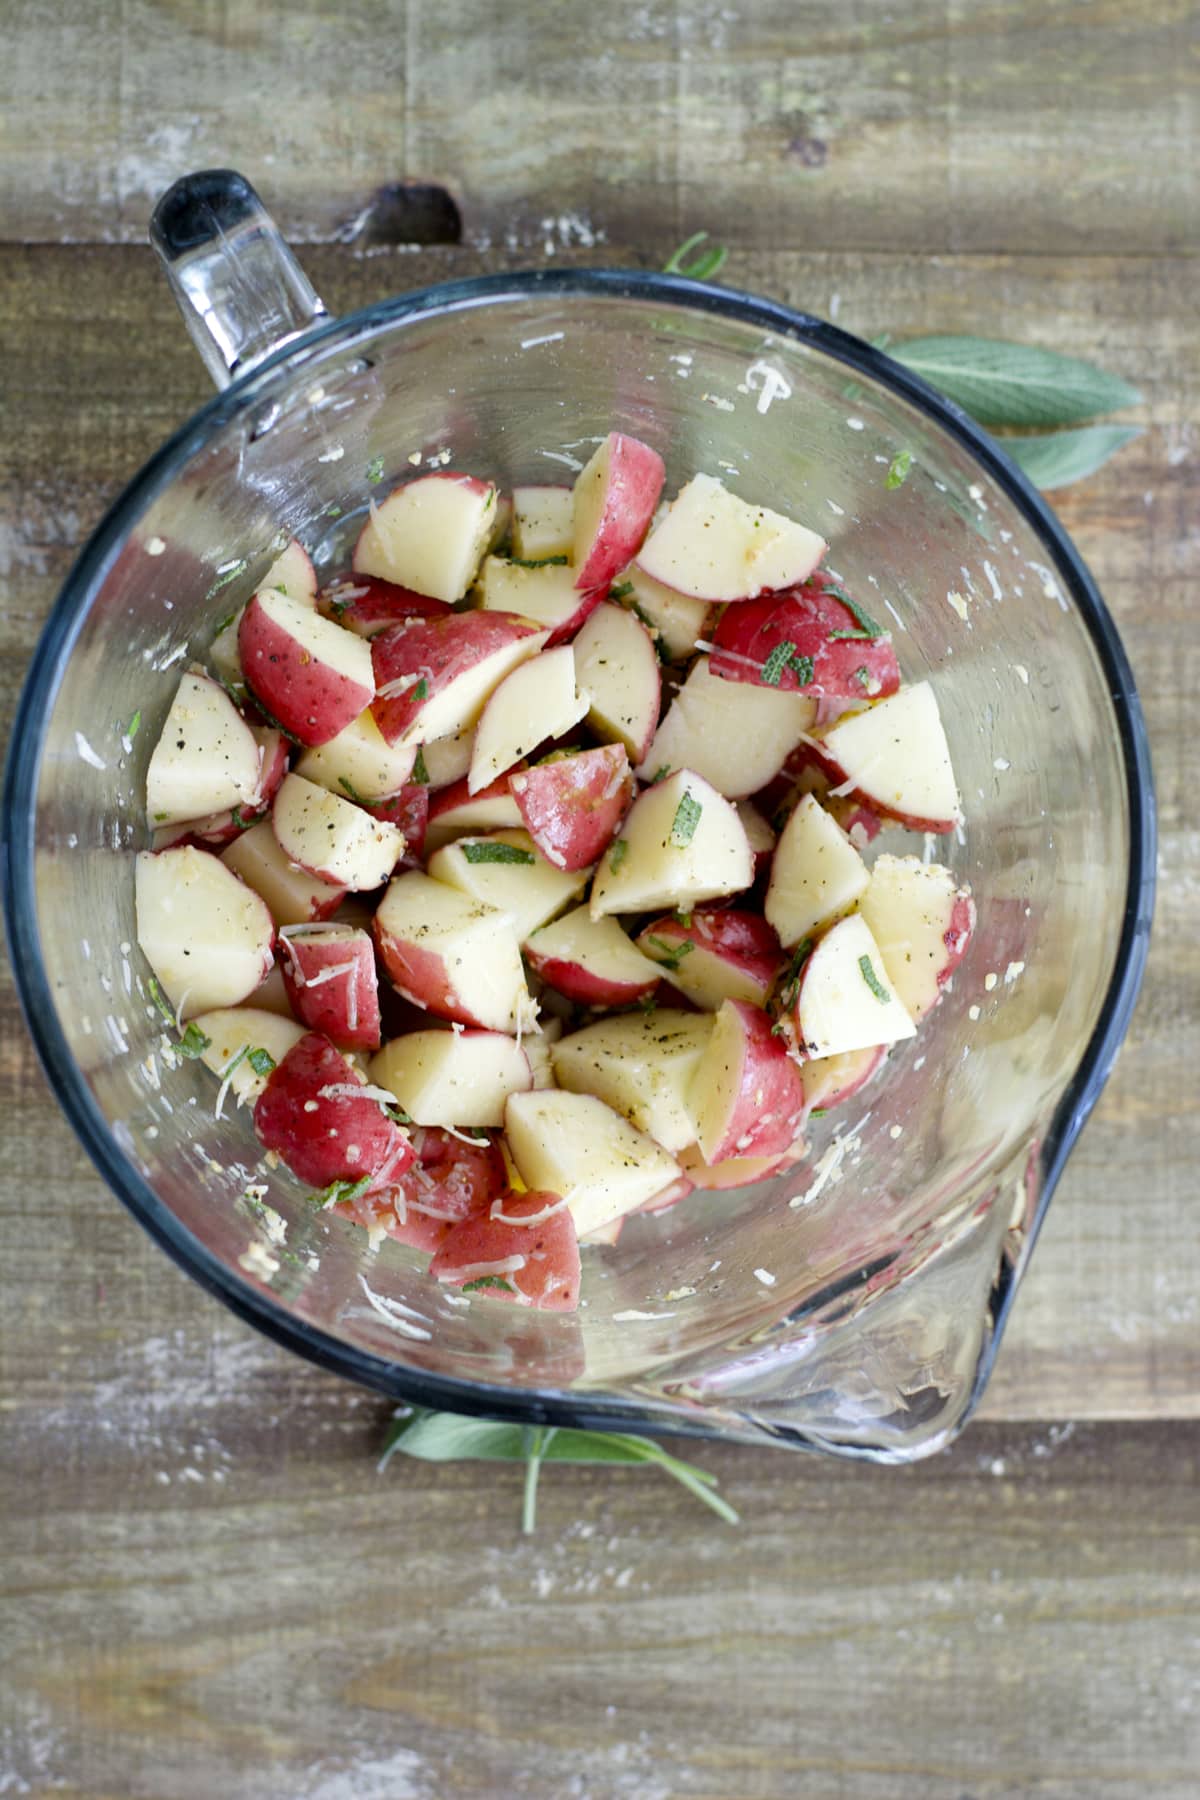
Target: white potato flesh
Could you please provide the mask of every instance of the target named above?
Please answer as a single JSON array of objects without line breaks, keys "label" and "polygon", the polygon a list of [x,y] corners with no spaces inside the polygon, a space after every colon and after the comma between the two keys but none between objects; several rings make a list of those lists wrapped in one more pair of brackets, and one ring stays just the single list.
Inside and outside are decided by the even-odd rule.
[{"label": "white potato flesh", "polygon": [[784,827],[773,856],[770,879],[764,903],[764,914],[785,947],[793,946],[821,926],[849,911],[867,888],[869,876],[866,866],[847,834],[810,794],[801,798]]},{"label": "white potato flesh", "polygon": [[[507,914],[473,900],[453,887],[415,870],[393,878],[376,914],[377,932],[385,939],[391,937],[414,953],[418,978],[454,996],[480,1027],[514,1034],[530,1022],[534,1009],[526,988],[517,935]],[[398,981],[389,968],[394,985],[422,1005],[426,994]]]},{"label": "white potato flesh", "polygon": [[724,680],[711,673],[707,656],[698,659],[668,709],[637,774],[649,780],[662,769],[693,768],[730,800],[757,792],[771,781],[811,728],[817,716],[816,703],[804,695]]},{"label": "white potato flesh", "polygon": [[567,1199],[580,1238],[641,1206],[679,1177],[679,1164],[650,1138],[634,1129],[627,1120],[594,1096],[551,1089],[513,1095],[506,1105],[505,1126],[508,1148],[527,1188],[551,1192]]},{"label": "white potato flesh", "polygon": [[574,541],[573,493],[570,487],[546,485],[517,485],[513,491],[512,543],[515,556],[531,560],[571,555]]},{"label": "white potato flesh", "polygon": [[271,916],[264,902],[215,856],[187,845],[156,853],[140,852],[135,864],[135,895],[138,941],[158,981],[182,1020],[218,1008],[236,1006],[258,987],[271,965],[274,933]]},{"label": "white potato flesh", "polygon": [[382,885],[390,876],[405,848],[405,836],[395,825],[374,818],[358,806],[297,774],[286,775],[273,804],[272,825],[284,855],[320,878],[357,891],[371,890]]},{"label": "white potato flesh", "polygon": [[238,609],[215,636],[208,652],[208,662],[218,680],[227,688],[240,692],[245,686],[238,641],[238,631],[244,607]]},{"label": "white potato flesh", "polygon": [[698,639],[706,638],[705,628],[710,608],[709,602],[684,595],[654,579],[634,562],[622,575],[618,586],[628,583],[633,591],[628,597],[622,596],[623,604],[636,607],[657,633],[668,658],[673,661],[691,657]]},{"label": "white potato flesh", "polygon": [[896,1042],[916,1035],[913,1020],[891,988],[880,949],[862,916],[853,914],[832,927],[821,940],[803,967],[796,1009],[797,1030],[809,1054],[823,1058]]},{"label": "white potato flesh", "polygon": [[259,793],[261,760],[259,747],[250,728],[222,687],[207,676],[188,672],[182,678],[146,771],[147,812],[154,825],[170,825],[199,819],[255,801]]},{"label": "white potato flesh", "polygon": [[520,665],[537,655],[546,642],[547,632],[530,632],[511,638],[466,667],[425,703],[397,741],[422,746],[469,732],[473,733],[488,700],[497,687]]},{"label": "white potato flesh", "polygon": [[415,746],[389,745],[380,732],[368,708],[332,739],[320,746],[306,749],[294,767],[297,775],[334,793],[375,803],[396,795],[409,779],[416,757]]},{"label": "white potato flesh", "polygon": [[354,571],[383,578],[452,604],[462,598],[473,580],[490,539],[496,515],[497,493],[494,484],[467,476],[446,474],[421,477],[392,492],[375,510],[359,538],[353,557]]},{"label": "white potato flesh", "polygon": [[735,808],[746,832],[751,849],[756,855],[771,852],[776,844],[776,835],[768,823],[751,803],[744,799],[738,799],[735,804]]},{"label": "white potato flesh", "polygon": [[422,750],[430,788],[434,790],[449,786],[468,774],[473,748],[474,727],[464,727],[459,731],[423,744]]},{"label": "white potato flesh", "polygon": [[762,592],[785,588],[805,580],[817,566],[827,546],[820,534],[767,508],[749,504],[727,490],[718,479],[699,473],[683,488],[639,552],[637,564],[650,577],[679,592],[707,602],[728,602],[753,598]]},{"label": "white potato flesh", "polygon": [[[429,875],[477,901],[507,914],[519,940],[523,940],[570,905],[585,890],[591,869],[572,872],[562,871],[550,864],[524,830],[512,829],[459,840],[438,850],[428,861]],[[505,856],[509,860],[487,860]]]},{"label": "white potato flesh", "polygon": [[260,586],[277,590],[296,600],[315,607],[317,596],[317,579],[311,558],[296,539],[291,539],[269,569]]},{"label": "white potato flesh", "polygon": [[581,608],[582,597],[574,585],[574,570],[569,564],[550,564],[529,568],[507,559],[492,556],[486,559],[481,570],[477,589],[479,606],[484,610],[498,610],[529,618],[551,631],[568,623]]},{"label": "white potato flesh", "polygon": [[425,840],[426,858],[436,850],[462,836],[506,828],[518,828],[523,824],[517,801],[505,788],[504,792],[490,795],[482,793],[473,797],[463,795],[462,801],[429,818]]},{"label": "white potato flesh", "polygon": [[557,1085],[554,1077],[551,1053],[553,1044],[561,1033],[561,1021],[554,1019],[545,1019],[539,1031],[527,1033],[522,1037],[522,1047],[528,1060],[531,1076],[530,1086],[535,1089],[553,1088]]},{"label": "white potato flesh", "polygon": [[578,686],[590,696],[588,721],[601,739],[622,743],[635,764],[643,757],[652,740],[661,701],[661,680],[658,660],[650,634],[631,612],[606,602],[595,609],[573,640]]},{"label": "white potato flesh", "polygon": [[917,857],[882,854],[876,860],[859,908],[879,946],[889,982],[914,1019],[924,1017],[938,1001],[946,975],[961,953],[949,949],[946,936],[953,931],[959,906],[970,918],[968,893],[959,889],[954,873],[943,865],[922,863]]},{"label": "white potato flesh", "polygon": [[562,1089],[596,1095],[671,1153],[681,1151],[696,1140],[696,1122],[686,1097],[713,1032],[713,1017],[663,1008],[650,1013],[624,1014],[601,1020],[561,1039],[550,1053],[557,1082]]},{"label": "white potato flesh", "polygon": [[292,863],[280,847],[269,819],[264,819],[239,836],[222,852],[221,861],[264,899],[277,927],[299,924],[326,917],[337,905],[345,891],[341,885],[323,881]]},{"label": "white potato flesh", "polygon": [[505,678],[491,694],[477,725],[468,782],[470,794],[485,788],[545,740],[561,736],[588,714],[589,698],[577,690],[575,656],[570,644],[544,652],[533,661],[524,663]]},{"label": "white potato flesh", "polygon": [[951,829],[962,818],[949,750],[933,690],[928,681],[901,688],[897,693],[832,727],[821,739],[823,749],[836,763],[848,787],[906,822],[933,830]]},{"label": "white potato flesh", "polygon": [[369,1080],[392,1093],[416,1125],[458,1128],[491,1128],[503,1125],[505,1102],[510,1094],[532,1088],[532,1074],[526,1053],[510,1036],[494,1031],[415,1031],[388,1043],[368,1064]]},{"label": "white potato flesh", "polygon": [[687,909],[703,900],[726,896],[751,886],[754,860],[744,830],[733,806],[696,772],[682,770],[641,793],[628,814],[620,834],[609,847],[596,872],[590,903],[592,917],[670,907]]},{"label": "white potato flesh", "polygon": [[560,961],[577,966],[599,981],[612,983],[617,987],[642,987],[661,978],[660,968],[639,951],[616,920],[609,917],[593,920],[586,906],[580,906],[532,934],[527,941],[527,949],[539,958]]},{"label": "white potato flesh", "polygon": [[[239,1104],[252,1104],[264,1090],[272,1070],[305,1034],[305,1027],[259,1005],[220,1009],[197,1016],[194,1021],[197,1029],[210,1040],[201,1057],[207,1067],[223,1081],[228,1073],[230,1090]],[[269,1061],[262,1067],[262,1058],[256,1055],[257,1067],[250,1059],[251,1053],[265,1052]]]}]

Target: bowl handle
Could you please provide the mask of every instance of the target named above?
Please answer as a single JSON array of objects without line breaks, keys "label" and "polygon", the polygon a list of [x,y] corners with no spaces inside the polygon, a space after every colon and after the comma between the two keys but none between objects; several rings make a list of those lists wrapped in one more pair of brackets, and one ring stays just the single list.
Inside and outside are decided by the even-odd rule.
[{"label": "bowl handle", "polygon": [[213,381],[220,389],[329,315],[251,184],[234,170],[203,170],[181,177],[158,201],[148,231],[189,332]]}]

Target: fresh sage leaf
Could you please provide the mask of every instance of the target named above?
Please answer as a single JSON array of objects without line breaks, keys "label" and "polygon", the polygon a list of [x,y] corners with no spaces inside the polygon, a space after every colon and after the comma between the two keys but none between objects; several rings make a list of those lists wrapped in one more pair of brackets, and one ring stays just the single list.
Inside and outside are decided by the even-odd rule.
[{"label": "fresh sage leaf", "polygon": [[1049,427],[1080,422],[1139,402],[1141,396],[1130,384],[1090,363],[1052,351],[999,340],[967,336],[935,336],[910,340],[891,347],[890,355],[953,400],[984,426]]},{"label": "fresh sage leaf", "polygon": [[728,1523],[737,1523],[738,1513],[716,1492],[716,1477],[670,1454],[655,1441],[626,1434],[564,1428],[528,1427],[415,1407],[398,1409],[386,1437],[380,1469],[398,1452],[424,1461],[484,1460],[524,1462],[527,1467],[522,1519],[524,1531],[533,1531],[538,1477],[543,1462],[655,1466],[674,1478]]},{"label": "fresh sage leaf", "polygon": [[1044,490],[1065,487],[1092,474],[1128,443],[1141,434],[1139,427],[1112,425],[1097,425],[1034,436],[1008,436],[997,440],[1003,450],[1012,457],[1036,486]]},{"label": "fresh sage leaf", "polygon": [[[724,246],[712,245],[704,251],[698,248],[707,242],[709,234],[699,230],[681,244],[663,266],[663,273],[675,274],[698,281],[710,281],[719,271],[727,260],[728,252]],[[686,260],[691,255],[691,262]]]}]

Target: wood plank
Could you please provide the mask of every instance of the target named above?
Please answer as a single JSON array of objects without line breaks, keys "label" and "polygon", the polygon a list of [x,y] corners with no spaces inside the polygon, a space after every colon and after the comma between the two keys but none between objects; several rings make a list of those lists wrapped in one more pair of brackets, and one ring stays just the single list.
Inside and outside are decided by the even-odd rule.
[{"label": "wood plank", "polygon": [[141,241],[153,199],[187,168],[236,165],[257,182],[291,235],[329,243],[352,229],[381,183],[409,178],[445,184],[459,196],[469,243],[536,250],[606,241],[662,245],[704,226],[738,245],[776,243],[788,248],[1115,253],[1195,249],[1200,206],[1194,11],[1187,0],[1017,0],[917,0],[899,9],[878,0],[764,0],[752,7],[617,0],[605,10],[602,38],[584,0],[542,0],[510,10],[499,33],[487,0],[330,8],[317,0],[231,7],[152,0],[64,0],[49,19],[34,0],[20,0],[10,14],[0,85],[0,151],[9,179],[4,236],[49,241]]},{"label": "wood plank", "polygon": [[132,1350],[90,1416],[59,1419],[59,1458],[50,1472],[41,1440],[10,1433],[0,1574],[6,1640],[0,1761],[10,1792],[120,1800],[403,1800],[594,1797],[605,1800],[1093,1800],[1192,1800],[1200,1751],[1194,1677],[1200,1594],[1195,1488],[1200,1427],[980,1428],[948,1455],[902,1471],[840,1466],[779,1452],[699,1451],[745,1520],[738,1530],[718,1522],[655,1473],[553,1468],[543,1475],[537,1536],[521,1539],[517,1469],[396,1462],[380,1477],[372,1461],[382,1425],[377,1404],[315,1379],[249,1380],[239,1358],[188,1364],[170,1340]]},{"label": "wood plank", "polygon": [[[1070,1166],[1023,1290],[985,1409],[994,1417],[1025,1418],[1180,1416],[1200,1412],[1200,1338],[1193,1271],[1200,1259],[1200,1214],[1192,1203],[1200,1142],[1195,1084],[1186,1078],[1200,1058],[1200,956],[1195,895],[1200,853],[1190,814],[1200,770],[1191,717],[1200,674],[1189,602],[1199,552],[1186,523],[1196,504],[1199,382],[1186,263],[1143,259],[942,258],[759,253],[733,262],[730,278],[828,314],[866,333],[944,328],[1002,332],[1096,356],[1144,387],[1146,434],[1113,465],[1059,503],[1120,621],[1137,671],[1155,745],[1163,835],[1163,891],[1145,998],[1120,1067]],[[20,670],[58,583],[89,526],[143,458],[208,389],[146,250],[37,248],[9,251],[0,272],[0,387],[10,404],[0,443],[0,487],[9,524],[7,601],[0,613],[0,719],[10,719]],[[6,987],[0,1104],[14,1124],[0,1191],[1,1285],[13,1332],[14,1373],[30,1406],[43,1404],[62,1375],[81,1406],[120,1348],[181,1329],[196,1356],[209,1344],[244,1344],[246,1335],[173,1272],[100,1186],[49,1099]],[[312,248],[305,257],[319,288],[339,311],[400,287],[524,259],[459,249],[357,256],[345,248]],[[40,1229],[47,1190],[58,1196],[60,1237],[52,1243]]]}]

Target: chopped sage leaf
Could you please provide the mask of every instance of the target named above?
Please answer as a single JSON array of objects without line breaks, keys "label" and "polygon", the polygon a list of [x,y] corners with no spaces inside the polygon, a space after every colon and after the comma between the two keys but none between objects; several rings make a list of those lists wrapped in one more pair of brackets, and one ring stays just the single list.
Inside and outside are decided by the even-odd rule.
[{"label": "chopped sage leaf", "polygon": [[374,485],[381,483],[384,477],[384,462],[382,456],[375,456],[367,466],[366,473],[366,479],[369,484]]},{"label": "chopped sage leaf", "polygon": [[557,554],[541,558],[529,559],[514,556],[509,559],[516,566],[528,569],[535,569],[550,566],[565,566],[570,562],[567,554]]},{"label": "chopped sage leaf", "polygon": [[[839,601],[850,611],[862,633],[869,637],[877,638],[884,635],[884,628],[878,624],[859,602],[854,599],[839,583],[826,582],[823,591]],[[837,636],[843,634],[831,634],[831,638]]]},{"label": "chopped sage leaf", "polygon": [[611,873],[616,873],[624,861],[629,849],[628,840],[619,837],[613,843],[609,857],[609,867]]},{"label": "chopped sage leaf", "polygon": [[690,940],[684,940],[676,944],[671,944],[658,936],[650,935],[646,940],[659,954],[654,958],[660,965],[672,970],[677,969],[681,961],[696,948]]},{"label": "chopped sage leaf", "polygon": [[409,691],[408,697],[423,702],[428,696],[428,680],[422,676]]},{"label": "chopped sage leaf", "polygon": [[[633,582],[626,580],[612,584],[609,591],[609,598],[616,601],[622,601],[628,598],[634,591]],[[640,610],[635,607],[635,611]]]},{"label": "chopped sage leaf", "polygon": [[889,467],[885,481],[885,487],[889,490],[894,490],[903,484],[910,471],[913,459],[911,451],[905,449],[898,453]]},{"label": "chopped sage leaf", "polygon": [[423,747],[418,746],[411,773],[411,779],[414,784],[423,785],[429,785],[430,779],[423,753]]},{"label": "chopped sage leaf", "polygon": [[134,713],[129,722],[124,735],[131,741],[135,738],[140,727],[142,716],[140,709]]},{"label": "chopped sage leaf", "polygon": [[463,857],[468,864],[510,864],[530,865],[535,863],[536,858],[533,852],[507,842],[467,841],[462,844]]},{"label": "chopped sage leaf", "polygon": [[761,680],[763,684],[774,687],[779,685],[785,670],[789,667],[796,652],[796,644],[790,640],[781,640],[771,651],[762,665]]},{"label": "chopped sage leaf", "polygon": [[813,681],[815,673],[814,659],[807,655],[793,655],[789,661],[789,666],[796,674],[799,686],[806,686]]},{"label": "chopped sage leaf", "polygon": [[187,1059],[199,1059],[210,1046],[211,1041],[193,1021],[188,1023],[177,1044],[178,1052]]},{"label": "chopped sage leaf", "polygon": [[683,847],[691,842],[702,814],[702,804],[693,796],[685,792],[680,799],[671,825],[670,834],[671,843],[678,847]]},{"label": "chopped sage leaf", "polygon": [[358,805],[365,806],[369,804],[357,791],[346,777],[338,776],[338,784],[352,801]]},{"label": "chopped sage leaf", "polygon": [[335,1180],[324,1190],[312,1194],[310,1198],[320,1209],[324,1210],[343,1202],[352,1201],[362,1196],[371,1184],[372,1176],[365,1175],[353,1183],[348,1179]]},{"label": "chopped sage leaf", "polygon": [[[708,239],[709,234],[703,230],[693,234],[681,244],[663,266],[663,273],[678,275],[698,281],[707,281],[718,273],[727,259],[728,251],[724,246],[712,245],[707,249],[699,249]],[[690,262],[684,261],[693,251],[697,252]]]},{"label": "chopped sage leaf", "polygon": [[869,954],[865,954],[858,958],[858,965],[864,980],[877,1000],[884,1005],[890,1003],[891,995],[879,980]]},{"label": "chopped sage leaf", "polygon": [[147,991],[154,1005],[166,1022],[174,1028],[176,1024],[175,1013],[157,979],[152,975],[147,982]]},{"label": "chopped sage leaf", "polygon": [[269,1075],[277,1066],[276,1061],[269,1051],[261,1047],[255,1047],[248,1050],[248,1061],[255,1074],[261,1076]]},{"label": "chopped sage leaf", "polygon": [[471,1293],[491,1289],[495,1289],[511,1294],[515,1292],[513,1285],[498,1276],[486,1275],[477,1278],[463,1285],[461,1289],[462,1293]]}]

